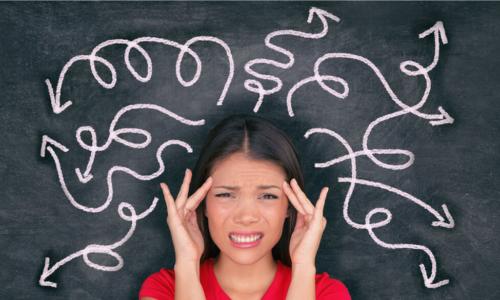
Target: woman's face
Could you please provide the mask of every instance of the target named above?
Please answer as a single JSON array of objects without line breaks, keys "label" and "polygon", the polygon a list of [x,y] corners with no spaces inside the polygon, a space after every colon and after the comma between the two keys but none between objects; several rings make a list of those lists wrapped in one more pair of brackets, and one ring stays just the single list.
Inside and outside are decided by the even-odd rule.
[{"label": "woman's face", "polygon": [[[218,162],[212,167],[211,174],[213,181],[212,186],[206,197],[206,209],[205,214],[208,219],[209,230],[212,238],[221,251],[221,255],[226,255],[234,261],[241,264],[252,264],[267,255],[271,255],[271,250],[278,242],[281,237],[284,222],[287,216],[288,200],[282,189],[282,185],[286,178],[285,171],[278,165],[270,161],[249,159],[244,153],[237,152]],[[245,233],[258,233],[261,238],[255,242],[250,241],[255,234],[242,238]],[[235,237],[231,233],[240,234]]]}]

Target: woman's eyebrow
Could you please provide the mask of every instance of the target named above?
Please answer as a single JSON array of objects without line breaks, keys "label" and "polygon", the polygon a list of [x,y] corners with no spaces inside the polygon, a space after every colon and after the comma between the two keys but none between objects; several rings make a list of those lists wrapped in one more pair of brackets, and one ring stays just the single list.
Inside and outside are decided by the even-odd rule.
[{"label": "woman's eyebrow", "polygon": [[[257,186],[257,189],[266,189],[275,188],[281,190],[281,188],[275,185],[261,185]],[[224,185],[222,186],[216,186],[213,188],[222,188],[232,190],[238,190],[241,188],[237,186],[228,186]]]}]

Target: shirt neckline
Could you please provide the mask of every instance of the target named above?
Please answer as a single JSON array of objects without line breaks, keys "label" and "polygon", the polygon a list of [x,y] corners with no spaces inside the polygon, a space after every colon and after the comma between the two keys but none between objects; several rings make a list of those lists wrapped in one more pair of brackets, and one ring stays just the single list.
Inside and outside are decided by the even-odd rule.
[{"label": "shirt neckline", "polygon": [[[273,279],[270,285],[263,295],[262,298],[263,300],[271,290],[275,289],[275,285],[277,285],[281,276],[283,272],[282,270],[283,266],[280,260],[277,260],[277,269]],[[209,258],[208,261],[210,265],[209,269],[210,275],[215,283],[216,283],[216,288],[218,292],[223,294],[227,299],[231,299],[230,298],[225,292],[220,285],[215,275],[214,268],[214,258]]]}]

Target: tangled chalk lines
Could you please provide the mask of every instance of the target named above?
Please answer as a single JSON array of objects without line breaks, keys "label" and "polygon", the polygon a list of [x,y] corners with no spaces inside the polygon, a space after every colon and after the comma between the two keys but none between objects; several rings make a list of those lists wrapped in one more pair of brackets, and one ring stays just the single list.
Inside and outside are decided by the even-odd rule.
[{"label": "tangled chalk lines", "polygon": [[[341,143],[347,153],[328,161],[314,164],[316,168],[327,168],[343,162],[350,162],[351,176],[338,178],[338,182],[350,185],[343,204],[343,216],[346,222],[355,229],[366,230],[375,243],[387,249],[411,249],[425,252],[431,264],[430,274],[424,263],[419,264],[425,287],[436,288],[448,284],[448,279],[437,281],[436,276],[437,263],[432,251],[424,245],[410,244],[391,244],[383,241],[375,234],[375,229],[388,225],[393,215],[387,208],[374,208],[366,216],[364,222],[357,222],[351,219],[349,213],[349,204],[356,184],[380,189],[400,196],[423,208],[436,218],[431,226],[449,229],[454,228],[454,221],[445,203],[439,211],[414,196],[389,185],[357,177],[356,158],[365,156],[378,166],[385,169],[404,170],[414,163],[414,153],[403,149],[374,149],[369,147],[369,137],[374,128],[387,121],[408,114],[428,120],[430,125],[437,126],[453,123],[453,119],[442,107],[438,107],[438,113],[428,114],[420,111],[426,102],[431,90],[431,80],[429,74],[438,64],[441,44],[448,43],[442,21],[438,21],[431,27],[420,34],[419,38],[434,36],[434,59],[427,67],[410,60],[404,61],[399,65],[401,72],[410,77],[422,77],[425,82],[425,90],[417,104],[410,106],[397,96],[377,66],[367,58],[350,53],[326,53],[316,60],[312,69],[313,74],[300,80],[289,89],[286,98],[287,111],[291,118],[295,117],[292,104],[295,92],[305,85],[317,84],[321,89],[341,101],[349,96],[349,83],[341,77],[320,72],[321,63],[330,60],[349,60],[359,62],[370,69],[383,86],[389,97],[399,109],[372,121],[365,130],[360,151],[355,149],[336,131],[326,128],[311,128],[303,135],[306,139],[315,134],[327,135]],[[96,46],[89,55],[76,55],[66,63],[60,73],[55,90],[49,78],[46,83],[53,112],[60,115],[74,103],[66,98],[61,104],[61,90],[67,72],[75,62],[88,61],[91,72],[96,80],[103,88],[112,89],[118,80],[114,66],[98,53],[105,47],[120,45],[126,46],[124,53],[124,63],[135,79],[146,84],[153,76],[153,61],[143,45],[153,43],[179,49],[175,67],[177,80],[185,87],[193,86],[198,80],[202,71],[202,63],[197,53],[190,48],[196,42],[216,43],[224,50],[228,65],[226,80],[217,102],[218,107],[222,105],[233,79],[234,63],[231,50],[225,42],[213,36],[197,36],[182,44],[171,40],[154,37],[141,37],[134,40],[116,39],[106,41]],[[118,121],[130,111],[145,110],[164,115],[188,126],[203,126],[206,120],[190,120],[156,104],[140,103],[122,107],[110,123],[107,140],[99,146],[95,129],[91,126],[80,126],[74,134],[78,145],[90,154],[85,169],[75,168],[75,174],[81,183],[85,184],[93,179],[92,170],[96,155],[106,150],[114,142],[136,149],[143,149],[151,143],[151,133],[141,128],[117,128]],[[253,77],[244,81],[244,86],[248,91],[258,95],[253,111],[258,112],[266,96],[276,93],[283,88],[281,77],[257,72],[252,67],[261,63],[285,70],[291,68],[295,61],[294,54],[288,50],[272,43],[273,38],[279,36],[308,39],[322,39],[328,34],[330,23],[340,23],[340,18],[324,10],[313,7],[309,10],[307,24],[317,19],[322,23],[322,31],[314,33],[291,30],[280,30],[272,32],[265,37],[265,46],[285,56],[285,62],[261,58],[252,59],[245,64],[244,70]],[[48,277],[64,264],[81,256],[88,266],[103,271],[117,271],[123,267],[123,258],[114,250],[126,242],[134,233],[138,220],[146,218],[155,208],[159,198],[155,197],[148,209],[138,214],[132,205],[122,201],[118,208],[119,217],[131,223],[128,233],[117,242],[109,245],[92,244],[70,255],[50,266],[50,258],[46,257],[43,271],[39,279],[40,286],[58,287],[56,282],[47,281]],[[40,154],[43,158],[48,151],[53,159],[61,187],[66,197],[74,207],[88,213],[99,213],[106,209],[113,199],[113,174],[117,172],[126,173],[138,180],[147,181],[159,177],[165,170],[165,165],[161,157],[163,150],[169,146],[179,146],[192,153],[192,148],[187,142],[179,140],[169,140],[161,144],[156,151],[158,169],[150,174],[140,174],[130,168],[116,165],[109,169],[107,175],[107,194],[101,206],[89,207],[82,204],[74,197],[67,186],[56,149],[66,153],[70,150],[58,141],[43,135]],[[185,54],[192,57],[196,64],[195,75],[189,80],[185,80],[180,73]],[[142,75],[132,66],[129,55],[132,50],[138,51],[147,66],[146,74]],[[116,260],[116,266],[107,266],[95,263],[88,256],[93,253],[108,254]],[[402,155],[407,158],[404,163],[392,164],[381,161],[376,156]],[[111,74],[111,82],[104,81],[96,69],[96,63],[102,64]],[[134,142],[125,138],[131,135],[141,136],[141,142]],[[340,91],[328,86],[325,82],[335,82],[341,86]],[[262,81],[272,82],[273,86],[266,90]],[[383,215],[383,220],[374,222],[373,217],[378,214]],[[91,141],[86,143],[82,137],[85,132]]]}]

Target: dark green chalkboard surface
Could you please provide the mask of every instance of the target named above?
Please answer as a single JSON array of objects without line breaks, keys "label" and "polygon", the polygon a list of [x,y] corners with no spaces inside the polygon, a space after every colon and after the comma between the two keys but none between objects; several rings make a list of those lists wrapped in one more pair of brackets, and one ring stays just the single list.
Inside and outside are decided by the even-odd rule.
[{"label": "dark green chalkboard surface", "polygon": [[256,2],[166,2],[0,3],[0,121],[2,140],[0,151],[0,225],[1,299],[136,299],[143,279],[163,267],[173,268],[175,257],[166,221],[166,209],[158,183],[166,181],[177,191],[185,168],[193,168],[208,130],[225,116],[235,113],[255,114],[269,119],[290,134],[301,155],[307,193],[315,200],[322,185],[331,187],[324,214],[329,221],[317,256],[317,270],[344,281],[354,299],[500,299],[500,154],[500,38],[500,3],[440,2]]}]

